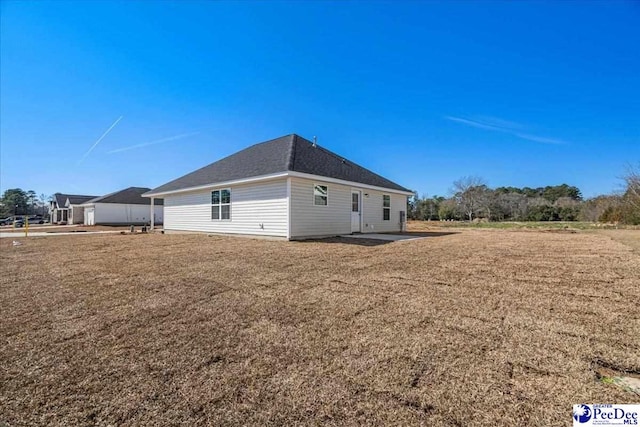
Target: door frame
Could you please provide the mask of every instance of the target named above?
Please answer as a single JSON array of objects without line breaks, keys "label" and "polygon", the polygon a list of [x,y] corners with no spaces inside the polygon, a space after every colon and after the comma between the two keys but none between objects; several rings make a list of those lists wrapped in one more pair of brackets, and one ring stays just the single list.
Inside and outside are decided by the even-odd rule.
[{"label": "door frame", "polygon": [[[352,188],[351,190],[350,211],[351,214],[350,219],[351,220],[350,225],[351,229],[351,233],[362,233],[363,225],[363,193],[360,189],[356,189]],[[359,212],[358,230],[353,230],[353,213],[354,213],[352,209],[353,205],[353,194],[358,194]]]}]

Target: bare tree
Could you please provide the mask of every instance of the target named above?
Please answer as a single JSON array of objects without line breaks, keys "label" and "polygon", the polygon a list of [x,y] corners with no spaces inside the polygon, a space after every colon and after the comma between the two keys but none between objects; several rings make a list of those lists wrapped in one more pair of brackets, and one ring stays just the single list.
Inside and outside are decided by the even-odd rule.
[{"label": "bare tree", "polygon": [[484,180],[477,176],[467,176],[453,182],[453,187],[454,199],[455,199],[461,212],[472,222],[474,216],[483,206],[483,202],[486,198],[486,193],[488,189]]},{"label": "bare tree", "polygon": [[497,206],[499,211],[502,215],[502,219],[507,218],[513,221],[523,220],[527,216],[528,199],[524,194],[514,193],[502,193],[497,196]]},{"label": "bare tree", "polygon": [[43,217],[48,218],[49,202],[51,198],[51,196],[47,196],[46,194],[42,193],[39,196],[40,213]]},{"label": "bare tree", "polygon": [[640,209],[640,162],[636,168],[630,165],[627,168],[625,176],[623,178],[625,182],[626,186],[625,197],[626,201],[635,209]]},{"label": "bare tree", "polygon": [[485,185],[478,187],[480,199],[480,206],[485,215],[486,220],[491,221],[494,216],[499,209],[497,202],[497,195],[494,190],[490,189]]},{"label": "bare tree", "polygon": [[623,177],[626,187],[623,197],[623,201],[624,205],[623,210],[623,221],[630,224],[640,224],[640,161],[635,168],[631,165],[627,166],[626,174]]},{"label": "bare tree", "polygon": [[623,203],[622,196],[613,194],[614,195],[602,195],[589,199],[582,203],[580,214],[580,219],[583,221],[587,221],[596,222],[601,220],[604,216],[605,212],[619,211]]}]

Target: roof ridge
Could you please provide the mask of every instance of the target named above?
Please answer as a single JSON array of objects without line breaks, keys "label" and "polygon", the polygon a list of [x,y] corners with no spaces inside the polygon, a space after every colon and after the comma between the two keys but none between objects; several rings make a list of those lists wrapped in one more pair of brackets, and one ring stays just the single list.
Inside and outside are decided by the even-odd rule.
[{"label": "roof ridge", "polygon": [[143,193],[150,191],[150,188],[146,187],[141,187],[131,186],[126,188],[112,192],[102,196],[96,197],[85,202],[82,204],[109,203],[141,204],[137,202],[136,199],[141,198]]},{"label": "roof ridge", "polygon": [[[291,134],[290,134],[274,138],[264,141],[253,144],[241,150],[240,151],[243,151],[256,146],[266,144],[280,139],[285,138],[288,136],[295,136],[297,135],[293,133]],[[224,158],[229,157],[239,152],[239,151],[234,153],[233,153],[228,156]],[[221,160],[223,159],[218,159]]]},{"label": "roof ridge", "polygon": [[371,171],[364,167],[359,165],[356,163],[347,159],[339,154],[332,151],[325,147],[321,146],[315,142],[315,143],[303,137],[300,138],[312,145],[314,148],[319,149],[323,151],[334,158],[340,160],[344,164],[350,164],[361,168],[371,172]]},{"label": "roof ridge", "polygon": [[117,194],[121,193],[135,187],[128,187],[126,188],[108,193],[105,195],[99,196],[92,199],[90,201],[102,200]]}]

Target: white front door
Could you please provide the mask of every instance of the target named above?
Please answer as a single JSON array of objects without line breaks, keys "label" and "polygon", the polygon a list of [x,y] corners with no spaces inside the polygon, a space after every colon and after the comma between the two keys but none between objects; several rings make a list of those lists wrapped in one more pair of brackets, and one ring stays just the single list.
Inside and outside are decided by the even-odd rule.
[{"label": "white front door", "polygon": [[351,232],[361,232],[361,192],[357,190],[352,190],[352,196],[351,219]]}]

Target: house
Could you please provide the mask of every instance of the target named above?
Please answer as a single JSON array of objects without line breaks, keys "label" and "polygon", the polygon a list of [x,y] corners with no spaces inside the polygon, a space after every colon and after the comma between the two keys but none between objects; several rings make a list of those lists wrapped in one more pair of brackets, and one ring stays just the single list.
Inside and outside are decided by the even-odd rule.
[{"label": "house", "polygon": [[411,191],[297,135],[293,134],[257,144],[149,191],[144,197],[164,199],[164,230],[172,230],[284,237],[291,240],[353,233],[396,232],[404,228],[408,196],[414,195]]},{"label": "house", "polygon": [[163,219],[163,208],[161,199],[153,208],[153,221],[151,217],[151,200],[141,195],[151,190],[149,188],[135,187],[130,187],[125,189],[86,201],[81,205],[84,209],[84,217],[83,221],[85,225],[144,225],[152,222],[156,223],[162,223]]},{"label": "house", "polygon": [[83,209],[81,204],[97,196],[81,195],[69,195],[55,192],[50,203],[50,211],[51,223],[83,224]]}]

